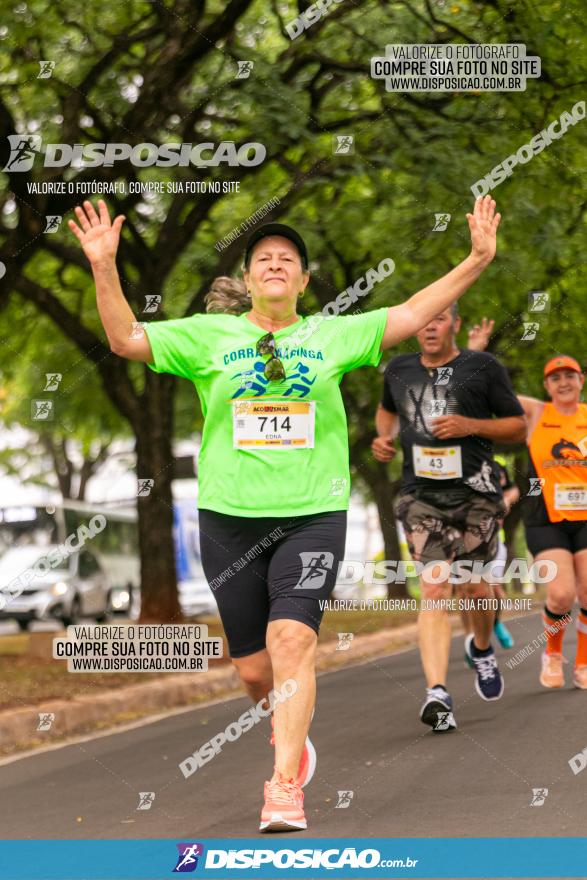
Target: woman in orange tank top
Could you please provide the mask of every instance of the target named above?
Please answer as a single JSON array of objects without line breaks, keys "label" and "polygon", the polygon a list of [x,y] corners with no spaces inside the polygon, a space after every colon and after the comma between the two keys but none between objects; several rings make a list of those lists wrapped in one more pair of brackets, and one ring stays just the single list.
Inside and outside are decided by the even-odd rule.
[{"label": "woman in orange tank top", "polygon": [[529,473],[531,488],[525,503],[524,520],[527,544],[536,561],[549,560],[555,563],[557,572],[555,579],[549,583],[544,613],[546,647],[542,659],[541,684],[552,689],[564,686],[562,646],[565,629],[571,619],[570,613],[576,597],[580,608],[577,623],[577,648],[573,678],[576,687],[587,690],[587,404],[580,401],[584,378],[580,365],[573,357],[559,356],[549,360],[544,369],[544,387],[551,401],[545,402],[534,398],[518,396],[528,420],[527,440],[530,456]]}]

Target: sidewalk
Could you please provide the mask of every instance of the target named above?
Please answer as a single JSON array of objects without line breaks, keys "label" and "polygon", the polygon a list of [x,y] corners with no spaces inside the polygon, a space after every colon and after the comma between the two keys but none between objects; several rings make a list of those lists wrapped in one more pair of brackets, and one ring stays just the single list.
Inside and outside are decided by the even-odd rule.
[{"label": "sidewalk", "polygon": [[[223,696],[244,694],[232,665],[197,674],[174,674],[143,683],[123,687],[98,694],[66,700],[51,700],[21,709],[8,709],[0,712],[0,755],[7,756],[23,749],[30,749],[65,740],[69,737],[114,727],[175,708],[203,702]],[[317,672],[359,663],[415,646],[417,641],[417,625],[413,623],[403,626],[383,629],[374,633],[355,636],[348,650],[337,650],[337,642],[328,642],[317,647]],[[48,729],[39,731],[40,715],[55,715]]]}]

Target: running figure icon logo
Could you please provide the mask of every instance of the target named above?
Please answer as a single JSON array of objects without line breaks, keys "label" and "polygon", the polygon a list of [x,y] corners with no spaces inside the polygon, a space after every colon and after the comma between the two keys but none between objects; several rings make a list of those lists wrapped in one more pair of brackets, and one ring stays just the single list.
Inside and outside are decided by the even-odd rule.
[{"label": "running figure icon logo", "polygon": [[199,858],[203,856],[203,845],[199,843],[177,843],[178,857],[177,863],[172,872],[180,873],[187,872],[194,872],[197,866]]},{"label": "running figure icon logo", "polygon": [[523,322],[523,333],[521,337],[521,341],[533,341],[536,337],[540,326],[538,322]]},{"label": "running figure icon logo", "polygon": [[529,311],[534,312],[548,312],[549,308],[550,298],[548,293],[539,291],[529,293]]},{"label": "running figure icon logo", "polygon": [[301,552],[299,555],[303,566],[300,578],[294,589],[320,589],[325,583],[327,572],[333,568],[334,556],[331,552]]},{"label": "running figure icon logo", "polygon": [[161,302],[161,295],[151,294],[145,296],[146,305],[143,310],[144,313],[150,312],[156,312]]},{"label": "running figure icon logo", "polygon": [[333,138],[333,154],[354,154],[354,135],[335,135]]},{"label": "running figure icon logo", "polygon": [[62,373],[45,373],[46,380],[46,384],[43,390],[46,391],[51,391],[58,390],[62,377]]},{"label": "running figure icon logo", "polygon": [[247,60],[240,60],[242,61],[237,61],[238,69],[236,77],[238,79],[245,79],[249,78],[255,62]]},{"label": "running figure icon logo", "polygon": [[437,731],[443,731],[448,730],[452,725],[452,727],[456,726],[454,720],[453,713],[449,711],[445,712],[437,712],[437,720],[432,728]]},{"label": "running figure icon logo", "polygon": [[53,72],[55,67],[55,61],[43,60],[38,62],[40,67],[39,72],[37,76],[38,79],[44,79],[51,78]]},{"label": "running figure icon logo", "polygon": [[33,166],[36,154],[40,152],[42,141],[40,135],[22,135],[16,134],[8,136],[11,153],[3,171],[25,172],[31,170]]},{"label": "running figure icon logo", "polygon": [[542,488],[545,482],[545,478],[539,478],[529,477],[530,486],[527,495],[530,496],[538,496],[542,494]]},{"label": "running figure icon logo", "polygon": [[452,377],[453,372],[453,368],[449,366],[442,366],[437,368],[437,375],[433,384],[436,385],[447,385]]},{"label": "running figure icon logo", "polygon": [[435,213],[435,222],[432,231],[435,232],[441,232],[447,229],[451,219],[451,214],[443,213]]},{"label": "running figure icon logo", "polygon": [[42,731],[49,730],[52,724],[55,719],[55,713],[38,713],[39,723],[37,727],[37,731]]},{"label": "running figure icon logo", "polygon": [[346,791],[338,791],[338,801],[334,808],[344,809],[349,807],[354,796],[354,791],[350,790]]},{"label": "running figure icon logo", "polygon": [[544,804],[545,800],[548,795],[549,789],[547,788],[533,788],[532,791],[533,792],[531,801],[529,806],[541,806]]},{"label": "running figure icon logo", "polygon": [[54,414],[53,415],[54,403],[52,400],[47,400],[33,399],[31,402],[31,416],[32,420],[53,420]]},{"label": "running figure icon logo", "polygon": [[136,809],[139,810],[150,810],[155,798],[155,792],[139,792],[139,803]]},{"label": "running figure icon logo", "polygon": [[44,233],[55,233],[59,230],[59,226],[62,220],[62,215],[46,215],[45,218],[46,223]]}]

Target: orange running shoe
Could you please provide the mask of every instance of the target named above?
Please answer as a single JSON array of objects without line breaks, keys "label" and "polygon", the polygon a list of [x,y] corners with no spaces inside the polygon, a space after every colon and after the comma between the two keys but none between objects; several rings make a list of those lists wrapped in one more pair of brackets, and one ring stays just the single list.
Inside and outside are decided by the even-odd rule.
[{"label": "orange running shoe", "polygon": [[567,662],[561,653],[548,653],[544,652],[542,656],[542,670],[540,676],[540,682],[544,687],[551,688],[562,688],[564,684],[563,662]]},{"label": "orange running shoe", "polygon": [[274,779],[265,783],[264,790],[265,803],[261,813],[260,831],[283,831],[306,830],[307,824],[303,807],[304,795],[299,784],[292,778],[288,780],[282,774],[277,773]]},{"label": "orange running shoe", "polygon": [[[305,787],[311,780],[314,774],[317,760],[316,750],[308,736],[306,739],[302,753],[298,770],[297,778],[297,782],[301,788]],[[270,741],[270,745],[275,746],[274,719],[272,714],[271,721],[272,731]]]},{"label": "orange running shoe", "polygon": [[587,665],[579,665],[574,668],[573,677],[573,683],[575,687],[582,689],[587,689]]}]

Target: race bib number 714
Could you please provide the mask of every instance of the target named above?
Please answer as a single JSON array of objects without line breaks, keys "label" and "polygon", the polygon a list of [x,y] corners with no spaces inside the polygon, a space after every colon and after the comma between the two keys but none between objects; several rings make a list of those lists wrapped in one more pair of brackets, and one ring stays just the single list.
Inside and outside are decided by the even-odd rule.
[{"label": "race bib number 714", "polygon": [[247,400],[245,401],[233,401],[233,447],[238,449],[255,448],[289,449],[294,448],[314,448],[315,401],[265,401]]}]

